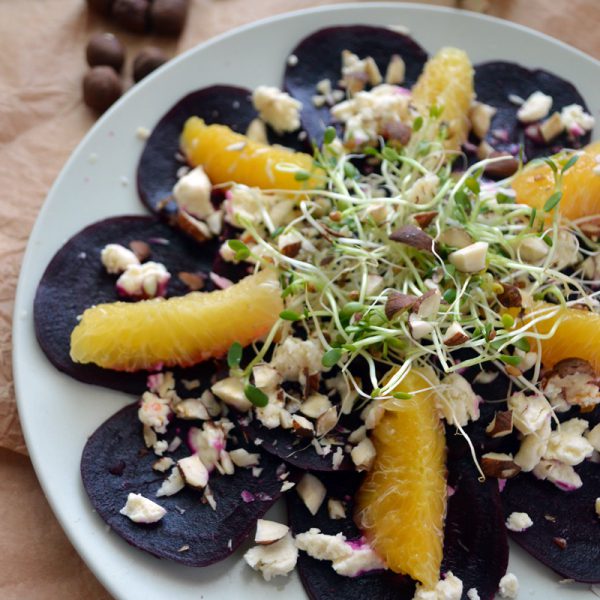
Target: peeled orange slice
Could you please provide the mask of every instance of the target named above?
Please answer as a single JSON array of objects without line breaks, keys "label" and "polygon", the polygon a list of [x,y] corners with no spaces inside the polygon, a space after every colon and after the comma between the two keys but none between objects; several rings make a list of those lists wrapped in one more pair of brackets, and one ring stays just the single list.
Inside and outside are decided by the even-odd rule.
[{"label": "peeled orange slice", "polygon": [[259,338],[270,330],[283,308],[278,280],[274,271],[261,271],[226,289],[206,293],[194,292],[165,300],[160,298],[132,303],[119,302],[96,305],[86,310],[71,336],[71,358],[76,363],[92,363],[107,368],[124,371],[134,371],[162,366],[189,366],[210,358],[223,356],[235,341],[244,346]]},{"label": "peeled orange slice", "polygon": [[384,415],[373,431],[372,437],[377,453],[374,464],[358,492],[356,518],[357,523],[376,551],[393,571],[409,575],[427,587],[433,587],[439,579],[443,550],[443,527],[446,508],[446,447],[443,427],[437,412],[434,393],[416,391],[430,386],[423,372],[415,369],[409,373],[396,390],[400,392],[416,392],[411,399],[396,401]]},{"label": "peeled orange slice", "polygon": [[449,135],[446,141],[446,148],[457,150],[467,138],[469,130],[469,120],[468,115],[474,95],[474,70],[466,53],[459,49],[448,47],[440,50],[427,62],[418,80],[412,89],[412,97],[415,104],[423,114],[427,114],[430,107],[435,106],[444,109],[440,117],[449,124]]},{"label": "peeled orange slice", "polygon": [[[600,349],[597,344],[600,339],[600,314],[573,308],[561,308],[548,304],[539,304],[534,306],[530,313],[542,317],[547,310],[548,316],[534,325],[532,330],[542,334],[548,334],[560,318],[560,322],[555,332],[550,338],[541,340],[542,363],[546,368],[550,368],[563,359],[572,358],[580,358],[590,363],[596,372],[600,374]],[[536,345],[532,339],[531,344],[532,350],[536,351]],[[516,316],[517,310],[511,310],[512,315]],[[527,315],[524,316],[525,323],[529,320]]]},{"label": "peeled orange slice", "polygon": [[[600,215],[600,176],[596,171],[599,165],[596,159],[600,154],[600,142],[596,142],[587,146],[580,155],[576,163],[566,171],[563,177],[562,190],[563,194],[558,207],[561,214],[571,220],[587,216]],[[511,184],[516,193],[517,202],[525,204],[540,210],[555,190],[555,180],[550,166],[544,164],[526,168],[520,173],[516,175]],[[570,157],[566,155],[565,162]]]},{"label": "peeled orange slice", "polygon": [[[204,121],[197,117],[191,117],[186,121],[180,140],[181,148],[191,166],[202,166],[213,184],[225,183],[233,181],[252,187],[258,187],[264,189],[274,189],[297,190],[317,187],[321,180],[320,173],[313,166],[313,160],[310,155],[260,143],[253,141],[223,125],[206,125]],[[305,172],[304,178],[299,179],[289,168]]]}]

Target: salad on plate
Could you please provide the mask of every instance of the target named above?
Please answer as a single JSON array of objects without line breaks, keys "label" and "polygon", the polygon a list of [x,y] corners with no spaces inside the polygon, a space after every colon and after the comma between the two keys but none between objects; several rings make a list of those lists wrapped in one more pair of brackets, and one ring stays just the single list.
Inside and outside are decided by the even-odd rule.
[{"label": "salad on plate", "polygon": [[[50,262],[36,292],[34,315],[39,344],[55,367],[78,380],[134,394],[136,399],[105,422],[90,437],[81,459],[81,476],[92,506],[114,531],[131,544],[158,557],[201,568],[225,558],[250,539],[244,560],[267,580],[297,571],[310,598],[490,599],[518,597],[518,579],[508,571],[508,536],[567,581],[600,583],[600,359],[596,346],[600,331],[600,245],[600,144],[590,143],[594,120],[576,87],[552,73],[498,61],[473,66],[464,50],[444,47],[431,56],[404,31],[360,25],[324,28],[301,40],[286,59],[283,85],[246,89],[220,84],[190,93],[167,112],[151,132],[138,131],[147,140],[138,167],[138,192],[150,215],[113,217],[90,225],[68,241]],[[289,513],[285,524],[262,517],[283,496]]]}]

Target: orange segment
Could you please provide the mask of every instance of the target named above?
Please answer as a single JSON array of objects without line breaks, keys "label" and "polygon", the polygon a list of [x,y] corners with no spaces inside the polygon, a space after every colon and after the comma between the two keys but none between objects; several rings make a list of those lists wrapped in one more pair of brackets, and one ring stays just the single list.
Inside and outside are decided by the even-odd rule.
[{"label": "orange segment", "polygon": [[[600,339],[600,314],[594,313],[584,310],[569,308],[561,308],[548,304],[538,304],[531,310],[537,312],[546,309],[550,315],[558,308],[557,314],[551,317],[546,318],[533,326],[535,331],[542,334],[548,334],[559,318],[560,322],[555,333],[551,338],[541,340],[542,358],[542,363],[546,368],[550,368],[560,361],[567,358],[578,358],[588,361],[597,373],[600,373],[600,352],[597,344]],[[535,340],[531,339],[531,349],[536,350]],[[515,317],[518,313],[518,309],[511,309],[511,314]],[[525,323],[528,319],[525,314]],[[539,312],[540,317],[544,314]]]},{"label": "orange segment", "polygon": [[[253,141],[223,125],[206,125],[204,121],[197,117],[191,117],[186,121],[180,140],[181,148],[191,166],[202,166],[213,184],[227,183],[232,181],[252,187],[259,187],[265,189],[275,189],[298,190],[317,186],[321,180],[320,174],[313,166],[313,160],[310,155],[260,143]],[[309,180],[298,181],[293,172],[278,170],[278,165],[286,164],[313,175]]]},{"label": "orange segment", "polygon": [[[356,519],[357,523],[374,548],[392,571],[409,575],[427,587],[434,587],[439,578],[443,551],[443,527],[446,508],[446,472],[445,465],[446,449],[444,433],[436,408],[434,392],[416,392],[411,399],[395,401],[372,432],[372,439],[377,452],[374,464],[358,492]],[[412,392],[430,386],[422,372],[413,369],[395,391]]]},{"label": "orange segment", "polygon": [[226,289],[206,293],[196,292],[166,300],[160,298],[132,303],[118,302],[98,305],[86,310],[71,336],[71,359],[79,363],[94,363],[104,368],[129,371],[155,368],[160,365],[169,366],[189,366],[210,358],[223,356],[235,341],[245,346],[268,332],[276,321],[283,308],[278,280],[274,271],[261,271]]},{"label": "orange segment", "polygon": [[[600,215],[600,176],[593,170],[599,166],[595,156],[600,155],[600,142],[596,142],[587,146],[574,165],[563,176],[563,195],[559,205],[559,210],[561,214],[571,220],[587,216]],[[552,169],[548,165],[544,164],[525,169],[513,178],[512,186],[516,193],[517,202],[526,204],[539,210],[543,208],[545,203],[555,190],[555,184]],[[571,156],[565,155],[565,161]]]},{"label": "orange segment", "polygon": [[474,95],[474,71],[468,56],[464,51],[454,48],[443,48],[427,62],[421,75],[412,89],[413,102],[425,115],[431,106],[443,107],[441,118],[449,124],[449,136],[446,142],[447,148],[458,150],[460,146],[467,138],[469,130],[469,120],[468,115]]}]

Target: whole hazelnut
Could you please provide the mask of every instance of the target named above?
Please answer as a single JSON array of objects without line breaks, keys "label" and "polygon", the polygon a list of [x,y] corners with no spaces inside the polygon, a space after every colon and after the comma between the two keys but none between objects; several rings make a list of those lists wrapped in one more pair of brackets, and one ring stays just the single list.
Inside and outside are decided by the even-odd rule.
[{"label": "whole hazelnut", "polygon": [[149,0],[115,0],[112,9],[112,15],[114,19],[120,26],[129,31],[137,33],[144,33],[148,28],[149,6]]},{"label": "whole hazelnut", "polygon": [[86,48],[86,54],[87,62],[91,67],[104,65],[112,68],[119,73],[123,65],[125,56],[125,51],[123,46],[119,40],[111,33],[98,33],[91,38]]},{"label": "whole hazelnut", "polygon": [[106,66],[96,66],[89,70],[86,74],[83,81],[83,95],[85,104],[102,114],[106,110],[121,96],[123,89],[121,80],[113,68]]},{"label": "whole hazelnut", "polygon": [[152,25],[155,32],[160,34],[167,35],[176,36],[180,34],[184,26],[188,10],[189,4],[189,0],[154,0],[151,6],[150,12]]},{"label": "whole hazelnut", "polygon": [[109,15],[111,11],[113,2],[115,0],[87,0],[87,3],[90,8],[100,13],[105,15]]},{"label": "whole hazelnut", "polygon": [[135,82],[138,82],[150,73],[165,63],[168,59],[161,49],[152,46],[148,46],[140,51],[134,60],[133,67],[133,77]]}]

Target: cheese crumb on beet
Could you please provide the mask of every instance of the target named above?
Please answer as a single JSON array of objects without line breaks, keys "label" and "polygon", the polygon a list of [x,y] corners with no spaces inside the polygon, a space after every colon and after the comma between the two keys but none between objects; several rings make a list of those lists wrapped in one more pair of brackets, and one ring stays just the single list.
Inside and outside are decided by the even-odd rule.
[{"label": "cheese crumb on beet", "polygon": [[283,576],[287,575],[295,568],[298,556],[298,549],[291,534],[287,533],[283,538],[276,542],[268,545],[258,545],[248,550],[244,555],[244,559],[249,566],[260,572],[265,580],[268,581],[277,576]]},{"label": "cheese crumb on beet", "polygon": [[130,493],[129,492],[125,506],[119,512],[135,523],[146,524],[155,523],[161,520],[167,512],[163,507],[140,494]]},{"label": "cheese crumb on beet", "polygon": [[506,521],[506,528],[514,532],[520,532],[524,531],[532,526],[533,522],[528,514],[524,512],[512,512]]}]

